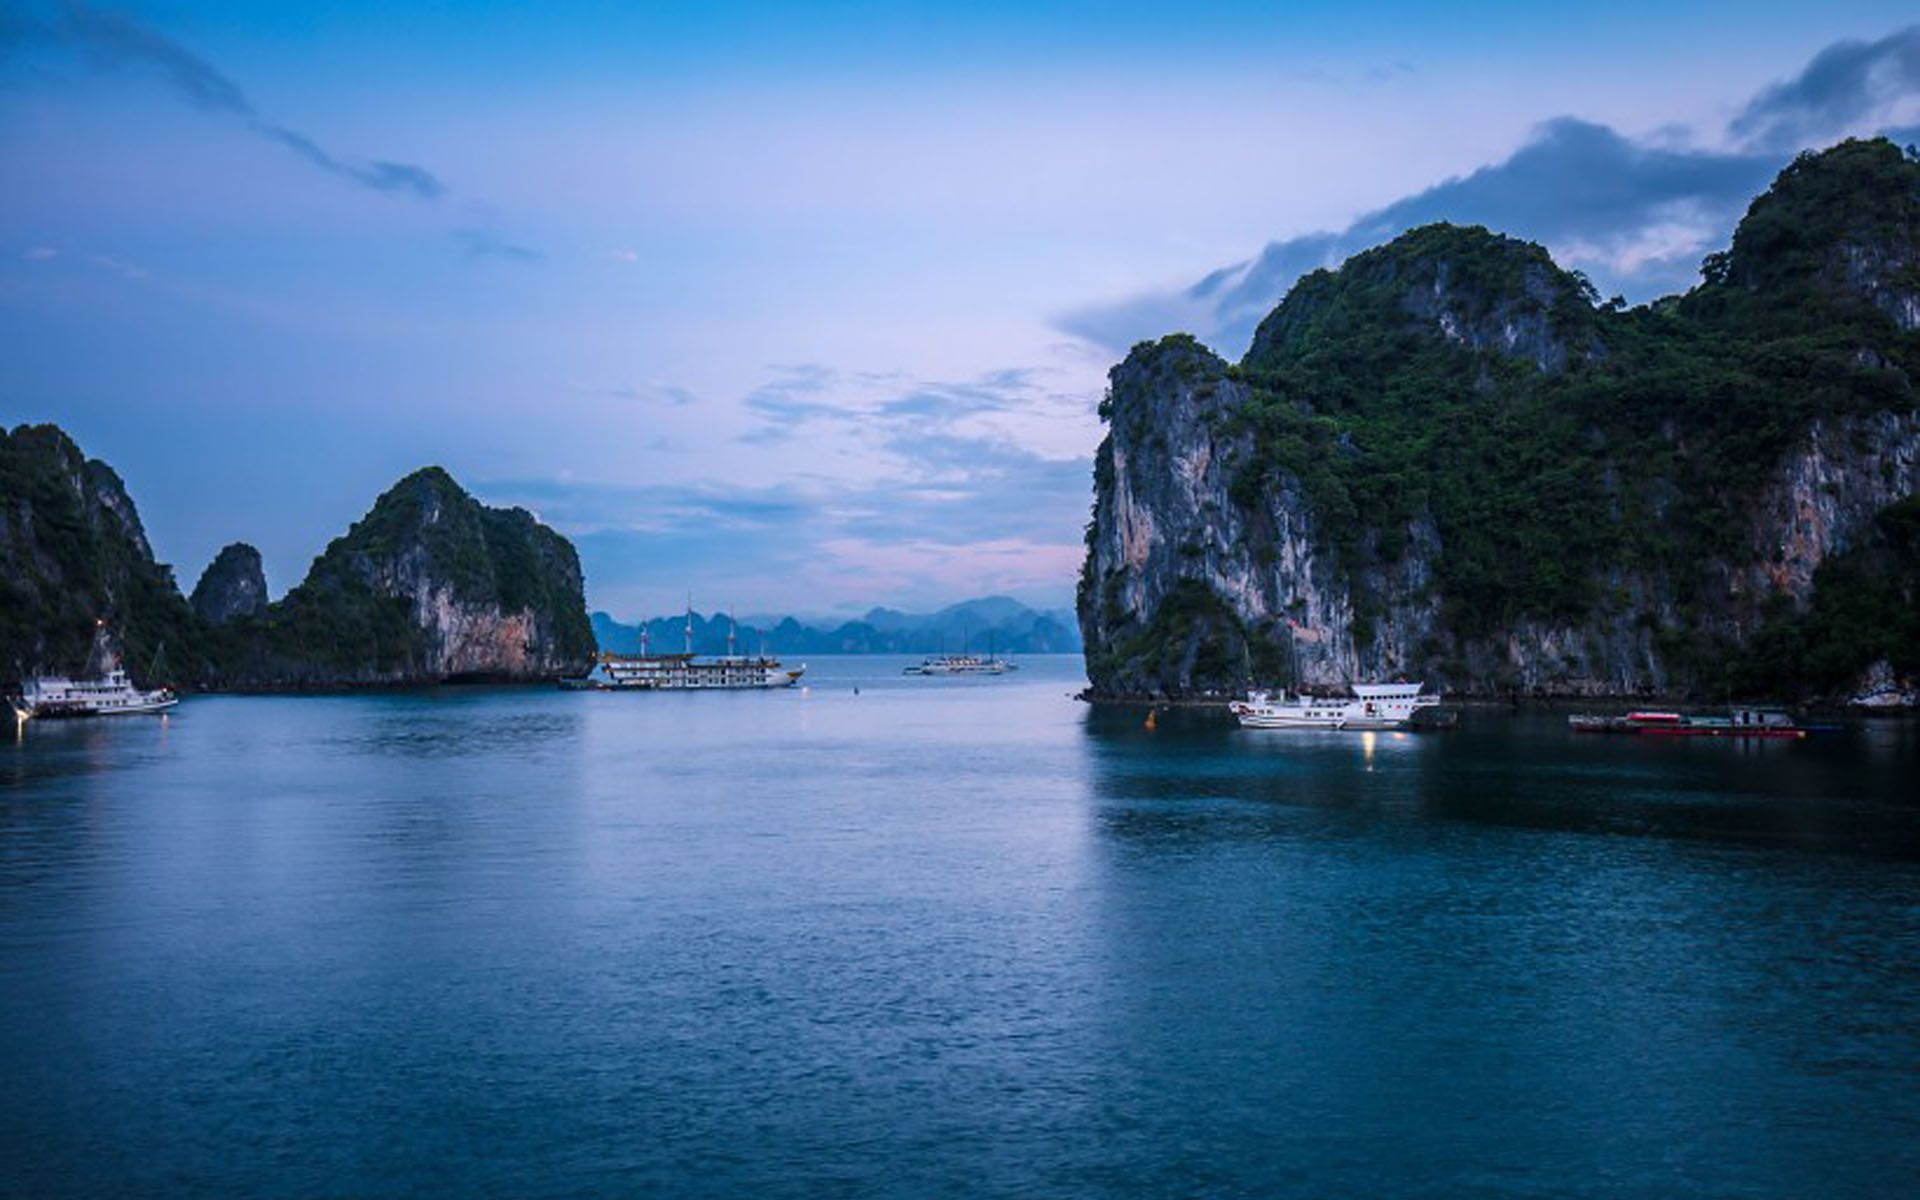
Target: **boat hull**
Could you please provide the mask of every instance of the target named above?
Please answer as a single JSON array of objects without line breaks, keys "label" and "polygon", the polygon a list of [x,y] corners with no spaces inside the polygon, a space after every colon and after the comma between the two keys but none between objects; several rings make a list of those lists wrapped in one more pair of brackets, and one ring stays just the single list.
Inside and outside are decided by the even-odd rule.
[{"label": "boat hull", "polygon": [[1230,702],[1228,708],[1242,727],[1252,729],[1323,729],[1357,731],[1397,730],[1410,727],[1417,714],[1431,709],[1440,702],[1437,696],[1423,694],[1419,684],[1355,684],[1356,700],[1334,699],[1302,695],[1289,699],[1284,695],[1277,701],[1264,692],[1251,693],[1247,700]]},{"label": "boat hull", "polygon": [[151,715],[165,712],[179,704],[175,696],[120,705],[102,706],[56,703],[37,705],[12,705],[17,717],[22,720],[30,719],[41,720],[86,719],[119,716]]}]

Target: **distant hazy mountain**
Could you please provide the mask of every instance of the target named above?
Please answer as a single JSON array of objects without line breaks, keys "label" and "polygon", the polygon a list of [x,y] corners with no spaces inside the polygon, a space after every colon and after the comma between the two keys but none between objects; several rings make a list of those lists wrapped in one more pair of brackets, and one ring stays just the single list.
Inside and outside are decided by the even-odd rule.
[{"label": "distant hazy mountain", "polygon": [[[813,653],[928,653],[968,649],[1009,654],[1078,653],[1082,644],[1073,614],[1058,610],[1039,611],[1008,597],[995,596],[961,602],[927,615],[876,607],[856,621],[803,623],[792,617],[757,619],[739,624],[734,644],[741,653],[765,651],[786,655]],[[618,653],[638,653],[644,624],[652,652],[678,652],[686,648],[686,614],[657,617],[635,624],[623,624],[604,612],[592,613],[593,631],[601,649]],[[693,614],[693,651],[706,655],[726,652],[729,623],[725,614],[699,615]]]}]

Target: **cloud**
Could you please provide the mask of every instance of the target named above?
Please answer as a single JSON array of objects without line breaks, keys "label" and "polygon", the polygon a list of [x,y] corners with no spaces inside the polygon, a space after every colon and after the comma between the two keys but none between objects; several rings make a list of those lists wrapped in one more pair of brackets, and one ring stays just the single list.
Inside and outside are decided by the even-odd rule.
[{"label": "cloud", "polygon": [[607,260],[628,264],[637,263],[639,259],[638,253],[630,249],[616,249],[607,252],[606,256]]},{"label": "cloud", "polygon": [[897,448],[913,456],[896,476],[869,482],[815,479],[751,487],[713,483],[605,486],[577,482],[495,481],[481,488],[489,500],[535,507],[580,549],[595,605],[656,604],[696,579],[704,594],[735,597],[745,604],[779,607],[800,594],[821,600],[937,606],[961,595],[1006,591],[1049,604],[1063,603],[1082,552],[1077,533],[1086,511],[1090,458],[1047,460],[1001,440],[931,436]]},{"label": "cloud", "polygon": [[130,281],[142,281],[150,277],[150,273],[146,268],[103,254],[97,254],[90,257],[91,264],[100,269],[110,272]]},{"label": "cloud", "polygon": [[1419,225],[1437,221],[1476,224],[1543,243],[1564,265],[1581,269],[1605,292],[1643,299],[1692,286],[1700,257],[1725,242],[1744,209],[1798,147],[1913,119],[1920,100],[1920,26],[1871,43],[1842,42],[1821,51],[1799,76],[1761,91],[1733,121],[1724,147],[1695,147],[1670,126],[1644,138],[1629,137],[1605,125],[1565,116],[1544,122],[1509,158],[1368,212],[1342,230],[1317,232],[1271,243],[1255,258],[1213,271],[1187,289],[1138,295],[1062,314],[1055,327],[1118,354],[1140,339],[1185,329],[1234,356],[1246,347],[1255,326],[1303,273],[1330,266]]},{"label": "cloud", "polygon": [[1022,368],[991,372],[967,383],[923,383],[882,403],[877,411],[883,416],[945,421],[973,414],[1005,411],[1017,405],[1023,397],[1035,390],[1032,381],[1034,370]]},{"label": "cloud", "polygon": [[845,419],[851,414],[844,408],[815,398],[827,392],[836,382],[838,375],[833,369],[818,363],[774,364],[771,368],[778,376],[750,392],[742,402],[750,412],[765,419],[765,424],[738,440],[751,444],[769,444],[791,439],[797,426],[814,421]]},{"label": "cloud", "polygon": [[1011,431],[995,428],[995,418],[1049,408],[1061,399],[1043,388],[1034,368],[994,370],[961,382],[903,380],[895,373],[848,373],[814,362],[771,367],[775,377],[744,397],[744,404],[780,431],[776,441],[805,437],[816,459],[849,449],[872,474],[859,479],[813,474],[760,486],[701,482],[631,486],[529,481],[489,485],[487,496],[536,507],[579,545],[597,603],[630,602],[622,597],[670,595],[692,577],[706,590],[775,606],[792,593],[873,602],[935,604],[984,591],[1010,591],[1048,604],[1063,602],[1081,551],[1077,534],[1087,512],[1091,459],[1082,453],[1048,458]]},{"label": "cloud", "polygon": [[698,398],[691,390],[681,386],[654,381],[638,385],[593,386],[577,381],[569,381],[568,386],[571,390],[587,394],[645,403],[657,403],[675,406],[684,406],[696,403]]},{"label": "cloud", "polygon": [[476,260],[490,258],[518,262],[530,262],[539,260],[542,256],[537,250],[510,242],[484,230],[472,228],[462,228],[454,231],[453,236],[468,257]]},{"label": "cloud", "polygon": [[[1841,41],[1821,50],[1799,75],[1766,88],[1752,99],[1730,125],[1730,131],[1746,145],[1777,151],[1791,151],[1867,120],[1914,119],[1920,112],[1913,102],[1920,93],[1920,26],[1912,26],[1873,42]],[[1905,118],[1892,117],[1904,107]]]},{"label": "cloud", "polygon": [[437,199],[445,193],[445,187],[431,173],[415,165],[378,160],[362,165],[340,161],[306,136],[281,126],[256,122],[253,127],[264,136],[283,145],[305,160],[323,170],[377,191],[406,191],[425,199]]},{"label": "cloud", "polygon": [[50,261],[58,257],[59,252],[56,248],[45,246],[35,246],[25,251],[22,256],[24,260],[32,262]]},{"label": "cloud", "polygon": [[156,71],[189,104],[209,112],[253,117],[255,110],[239,86],[211,65],[177,43],[120,12],[97,9],[76,0],[67,0],[55,29],[105,66],[144,66]]},{"label": "cloud", "polygon": [[264,118],[237,82],[178,42],[123,13],[97,8],[77,0],[64,0],[54,21],[40,26],[20,17],[7,26],[14,38],[40,37],[76,50],[102,68],[151,72],[188,105],[207,113],[239,119],[248,128],[329,174],[377,191],[408,194],[431,201],[445,194],[445,186],[428,170],[415,164],[378,160],[363,163],[345,160],[321,147],[313,138]]}]

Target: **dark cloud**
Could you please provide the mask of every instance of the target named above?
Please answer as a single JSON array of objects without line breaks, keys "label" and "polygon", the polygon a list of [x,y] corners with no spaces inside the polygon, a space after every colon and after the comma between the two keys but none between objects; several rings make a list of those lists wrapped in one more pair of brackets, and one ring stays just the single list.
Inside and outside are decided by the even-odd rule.
[{"label": "dark cloud", "polygon": [[851,415],[840,406],[815,398],[824,394],[835,384],[839,374],[832,369],[818,363],[772,364],[776,378],[756,388],[745,397],[744,404],[749,411],[765,419],[764,425],[739,439],[749,444],[770,444],[791,439],[798,426],[814,421],[846,419]]},{"label": "dark cloud", "polygon": [[341,159],[304,134],[262,118],[242,88],[219,69],[184,46],[126,14],[73,0],[64,0],[52,21],[43,24],[0,14],[0,39],[38,37],[71,47],[103,68],[145,71],[155,75],[181,99],[200,111],[241,119],[249,129],[332,175],[374,190],[435,199],[445,194],[445,187],[429,170],[414,164],[377,160],[363,163]]},{"label": "dark cloud", "polygon": [[1530,140],[1505,161],[1445,182],[1361,217],[1340,233],[1316,233],[1269,244],[1253,261],[1215,271],[1181,294],[1145,296],[1069,314],[1059,320],[1060,328],[1120,352],[1137,340],[1180,329],[1192,330],[1223,351],[1236,356],[1250,340],[1254,327],[1302,274],[1340,261],[1419,225],[1440,221],[1481,225],[1546,244],[1565,264],[1586,270],[1603,290],[1643,298],[1690,285],[1704,249],[1721,240],[1751,198],[1781,165],[1774,155],[1677,150],[1643,144],[1598,124],[1563,117],[1541,125]]},{"label": "dark cloud", "polygon": [[974,414],[1004,411],[1017,407],[1034,389],[1031,369],[1006,369],[984,375],[973,381],[961,383],[924,383],[882,403],[878,411],[881,416],[943,421]]},{"label": "dark cloud", "polygon": [[1511,157],[1462,177],[1451,179],[1363,216],[1341,231],[1314,233],[1269,244],[1255,259],[1217,270],[1183,291],[1147,294],[1066,314],[1056,321],[1058,328],[1118,353],[1138,340],[1178,330],[1191,331],[1230,356],[1243,351],[1255,326],[1304,272],[1330,266],[1416,226],[1436,221],[1478,224],[1545,244],[1563,264],[1584,270],[1603,291],[1641,300],[1692,286],[1703,253],[1724,244],[1745,207],[1797,148],[1871,130],[1920,91],[1920,27],[1870,43],[1842,42],[1821,51],[1799,76],[1761,91],[1731,125],[1732,149],[1690,149],[1672,127],[1638,140],[1596,123],[1564,116],[1544,123]]},{"label": "dark cloud", "polygon": [[1900,100],[1920,93],[1920,26],[1912,26],[1875,41],[1841,41],[1819,52],[1799,75],[1766,88],[1754,98],[1730,124],[1731,133],[1752,147],[1789,152],[1882,113]]},{"label": "dark cloud", "polygon": [[472,228],[454,230],[453,236],[470,259],[499,259],[518,262],[530,262],[538,260],[541,256],[536,250],[507,241],[486,231]]},{"label": "dark cloud", "polygon": [[97,9],[76,0],[66,0],[54,29],[104,65],[142,65],[157,72],[187,102],[204,111],[252,116],[255,110],[238,85],[204,60],[177,43],[120,12]]},{"label": "dark cloud", "polygon": [[424,199],[435,199],[444,194],[445,188],[434,176],[423,168],[409,164],[379,161],[363,164],[356,164],[340,161],[305,135],[284,127],[256,121],[253,127],[264,136],[283,145],[305,160],[323,170],[375,190],[409,192]]},{"label": "dark cloud", "polygon": [[882,401],[853,404],[834,402],[825,395],[843,380],[840,374],[816,363],[775,366],[780,376],[749,393],[743,402],[749,411],[766,419],[766,424],[740,439],[751,444],[768,444],[789,439],[798,427],[809,422],[830,421],[858,423],[883,433],[903,425],[943,424],[965,416],[1006,411],[1031,403],[1040,394],[1033,381],[1036,371],[1026,368],[1001,369],[964,382],[914,381],[898,373],[857,373],[846,377],[865,391],[880,385],[899,385],[904,389]]}]

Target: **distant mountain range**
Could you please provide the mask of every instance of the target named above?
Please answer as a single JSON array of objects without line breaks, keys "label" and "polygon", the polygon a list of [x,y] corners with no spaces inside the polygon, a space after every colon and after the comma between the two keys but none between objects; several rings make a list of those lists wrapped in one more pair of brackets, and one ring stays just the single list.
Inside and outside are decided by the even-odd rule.
[{"label": "distant mountain range", "polygon": [[[1008,597],[994,596],[961,602],[927,615],[876,607],[859,619],[828,626],[825,622],[805,623],[793,617],[761,618],[739,624],[735,644],[741,653],[765,651],[784,655],[807,654],[924,653],[992,650],[1004,654],[1079,653],[1082,647],[1077,624],[1070,612],[1034,609]],[[639,653],[643,626],[652,652],[679,652],[685,647],[686,614],[663,615],[635,624],[621,623],[603,611],[590,614],[594,635],[601,649],[617,653]],[[727,648],[729,618],[724,614],[692,615],[694,652],[704,654],[724,653]]]}]

